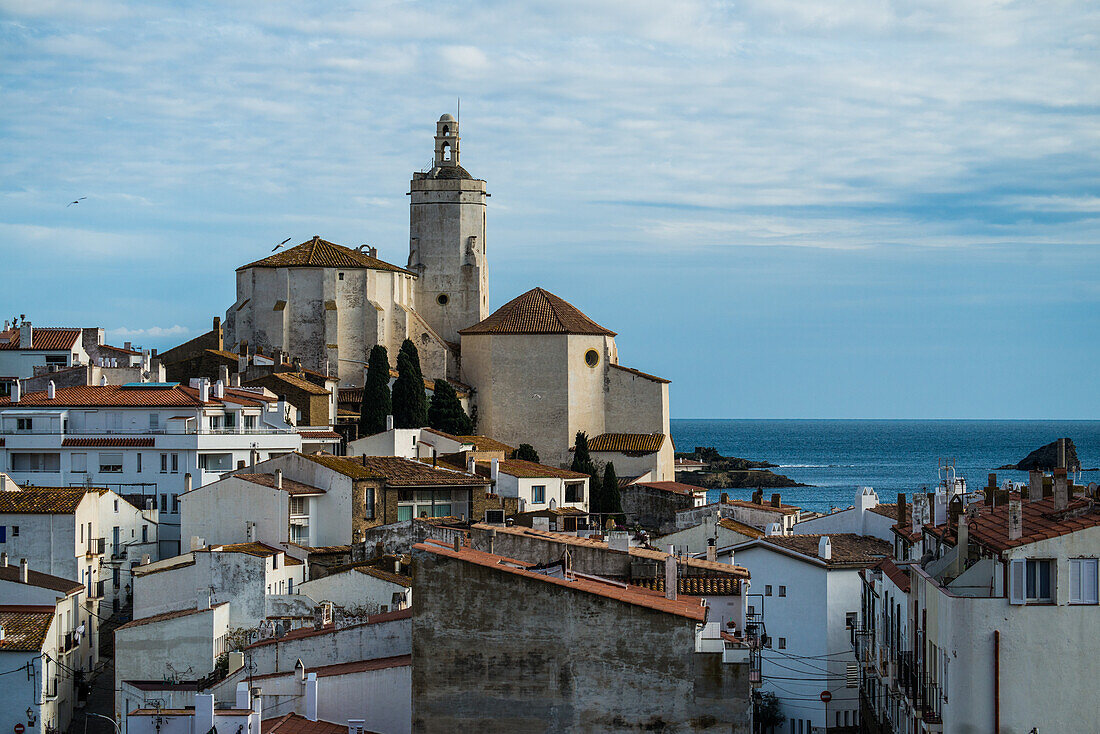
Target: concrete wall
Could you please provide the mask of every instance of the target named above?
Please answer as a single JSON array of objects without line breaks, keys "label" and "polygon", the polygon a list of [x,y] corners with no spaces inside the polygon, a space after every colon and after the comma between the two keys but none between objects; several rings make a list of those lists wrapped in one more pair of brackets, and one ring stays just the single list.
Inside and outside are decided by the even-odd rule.
[{"label": "concrete wall", "polygon": [[722,664],[721,653],[694,653],[696,623],[687,619],[421,551],[414,553],[418,599],[414,611],[412,700],[414,732],[450,732],[476,729],[481,732],[610,731],[656,730],[667,732],[705,731],[749,732],[748,666]]},{"label": "concrete wall", "polygon": [[202,538],[210,545],[243,542],[249,540],[247,533],[248,523],[255,523],[255,539],[272,545],[288,541],[289,525],[289,495],[285,491],[264,486],[231,476],[193,490],[181,496],[181,539],[184,546],[189,548],[190,539],[196,536]]},{"label": "concrete wall", "polygon": [[675,546],[677,552],[682,552],[690,554],[705,553],[709,537],[717,537],[716,546],[722,548],[751,540],[754,536],[749,536],[716,524],[712,521],[708,523],[704,522],[687,529],[678,531],[661,536],[653,541],[658,548],[666,550],[669,545]]},{"label": "concrete wall", "polygon": [[640,485],[629,485],[620,489],[623,510],[629,526],[638,522],[642,527],[661,533],[669,533],[676,529],[676,512],[693,507],[695,502],[694,495],[684,495]]},{"label": "concrete wall", "polygon": [[393,604],[394,594],[400,594],[406,606],[411,602],[412,589],[407,587],[378,578],[351,568],[350,570],[308,581],[297,587],[297,593],[308,597],[318,604],[324,601],[329,601],[347,610],[360,610],[369,614],[379,613],[384,605],[387,611],[402,608]]},{"label": "concrete wall", "polygon": [[337,629],[331,629],[319,634],[302,637],[278,638],[253,645],[245,649],[246,654],[251,656],[257,674],[292,671],[299,658],[311,665],[316,666],[409,654],[411,650],[411,621],[406,612],[395,619],[388,619]]},{"label": "concrete wall", "polygon": [[826,534],[851,533],[879,538],[892,543],[895,539],[891,529],[896,521],[896,517],[885,516],[871,510],[879,505],[879,499],[874,490],[868,487],[862,487],[857,489],[853,506],[843,510],[796,523],[791,531],[795,534]]},{"label": "concrete wall", "polygon": [[670,436],[669,383],[646,378],[624,370],[611,368],[607,372],[608,391],[605,432],[648,433],[660,433]]}]

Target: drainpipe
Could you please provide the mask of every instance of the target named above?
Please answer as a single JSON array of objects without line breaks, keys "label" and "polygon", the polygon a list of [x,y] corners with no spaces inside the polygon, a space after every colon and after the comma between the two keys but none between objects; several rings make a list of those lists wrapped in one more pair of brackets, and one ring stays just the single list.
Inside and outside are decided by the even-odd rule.
[{"label": "drainpipe", "polygon": [[1000,698],[1000,634],[999,630],[994,630],[994,734],[1000,734],[1000,712],[999,708]]}]

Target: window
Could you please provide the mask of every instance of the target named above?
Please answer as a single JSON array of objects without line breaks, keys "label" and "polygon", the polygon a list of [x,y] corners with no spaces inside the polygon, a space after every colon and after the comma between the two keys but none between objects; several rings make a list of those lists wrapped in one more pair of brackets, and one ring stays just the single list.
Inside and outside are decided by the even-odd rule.
[{"label": "window", "polygon": [[245,415],[244,418],[244,428],[247,430],[254,430],[256,427],[256,416],[252,415]]},{"label": "window", "polygon": [[163,513],[167,513],[168,503],[168,496],[165,492],[160,495],[160,502],[159,511]]},{"label": "window", "polygon": [[171,473],[178,473],[179,469],[179,456],[177,453],[173,453],[170,455],[171,463]]},{"label": "window", "polygon": [[413,516],[413,506],[398,506],[398,522],[404,521],[411,520]]},{"label": "window", "polygon": [[364,519],[371,520],[375,519],[375,489],[372,487],[366,487],[364,495]]},{"label": "window", "polygon": [[224,417],[224,425],[226,429],[230,429],[235,428],[236,424],[236,413],[227,413]]},{"label": "window", "polygon": [[172,502],[172,514],[179,514],[179,503],[178,494],[173,493],[171,496]]},{"label": "window", "polygon": [[142,529],[142,543],[148,543],[148,526],[143,524]]},{"label": "window", "polygon": [[339,272],[338,275],[338,280],[344,280],[344,272]]},{"label": "window", "polygon": [[167,473],[168,467],[168,456],[165,452],[160,455],[160,473]]},{"label": "window", "polygon": [[112,570],[112,585],[114,589],[120,588],[121,573],[121,569],[118,567],[114,567]]},{"label": "window", "polygon": [[785,637],[781,637],[780,636],[778,645],[780,650],[786,649],[786,639]]},{"label": "window", "polygon": [[600,357],[599,353],[594,349],[590,349],[585,352],[584,358],[586,365],[592,368],[596,367],[598,365]]},{"label": "window", "polygon": [[852,629],[856,628],[858,620],[858,612],[847,612],[845,616],[845,627],[848,629]]},{"label": "window", "polygon": [[447,294],[440,293],[437,297],[437,303],[440,305],[445,305],[449,302],[449,298]]},{"label": "window", "polygon": [[70,455],[71,469],[72,473],[87,473],[87,453],[73,453]]},{"label": "window", "polygon": [[142,455],[140,452],[136,454],[136,471],[141,474],[142,471]]},{"label": "window", "polygon": [[149,429],[151,431],[155,431],[159,430],[160,426],[160,417],[159,413],[150,413],[148,417]]},{"label": "window", "polygon": [[779,586],[778,595],[780,597],[786,597],[786,587],[785,585],[781,585]]},{"label": "window", "polygon": [[768,649],[772,649],[773,645],[772,646],[773,640],[770,636],[765,636],[765,645]]},{"label": "window", "polygon": [[17,430],[22,431],[31,431],[33,424],[33,420],[30,418],[17,418]]},{"label": "window", "polygon": [[12,537],[18,537],[20,533],[20,529],[18,525],[13,525],[12,528]]},{"label": "window", "polygon": [[1094,558],[1078,558],[1069,560],[1070,583],[1069,604],[1098,604],[1097,582],[1098,578],[1098,560]]},{"label": "window", "polygon": [[279,565],[278,554],[272,556],[272,569],[278,569]]},{"label": "window", "polygon": [[123,455],[120,453],[99,453],[99,472],[104,473],[121,473],[123,470]]},{"label": "window", "polygon": [[765,585],[765,596],[771,596],[772,594],[772,585]]},{"label": "window", "polygon": [[306,499],[303,497],[289,497],[289,514],[292,516],[303,516],[307,514],[306,509]]},{"label": "window", "polygon": [[37,472],[56,473],[60,472],[60,453],[11,453],[11,471],[16,472]]},{"label": "window", "polygon": [[541,504],[545,503],[545,485],[532,485],[532,504]]},{"label": "window", "polygon": [[122,426],[122,411],[107,411],[105,415],[106,428],[109,430],[119,430]]},{"label": "window", "polygon": [[1051,601],[1051,561],[1047,560],[1021,559],[1014,559],[1009,562],[1009,578],[1010,586],[1009,590],[1010,604],[1021,604]]},{"label": "window", "polygon": [[846,663],[846,686],[849,688],[857,688],[859,681],[858,663]]},{"label": "window", "polygon": [[565,503],[575,503],[584,501],[584,487],[583,483],[567,483],[565,486]]},{"label": "window", "polygon": [[118,501],[117,499],[113,501],[113,510],[116,514],[119,510],[119,499]]}]

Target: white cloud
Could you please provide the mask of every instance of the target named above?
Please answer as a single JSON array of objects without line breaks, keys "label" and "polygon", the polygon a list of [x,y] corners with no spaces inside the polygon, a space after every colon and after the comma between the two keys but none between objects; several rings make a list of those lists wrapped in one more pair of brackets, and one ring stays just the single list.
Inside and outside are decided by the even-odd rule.
[{"label": "white cloud", "polygon": [[178,337],[192,333],[190,329],[180,325],[175,325],[168,327],[159,327],[159,326],[140,328],[119,327],[105,330],[106,336],[117,339],[121,338],[130,339],[157,339],[169,337]]}]

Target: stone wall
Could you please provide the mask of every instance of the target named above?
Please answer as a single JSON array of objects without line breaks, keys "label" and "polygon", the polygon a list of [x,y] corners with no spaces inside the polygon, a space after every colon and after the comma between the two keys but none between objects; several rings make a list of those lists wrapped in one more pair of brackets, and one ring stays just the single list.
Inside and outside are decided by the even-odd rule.
[{"label": "stone wall", "polygon": [[620,489],[623,510],[629,526],[636,523],[648,530],[653,530],[660,534],[670,533],[676,531],[676,512],[694,507],[694,497],[690,495],[682,495],[672,492],[639,485],[629,485]]},{"label": "stone wall", "polygon": [[414,584],[418,591],[413,614],[413,732],[477,731],[485,734],[559,731],[592,732],[634,731],[747,733],[751,730],[747,664],[722,664],[722,653],[696,653],[694,620],[423,551],[414,552]]}]

